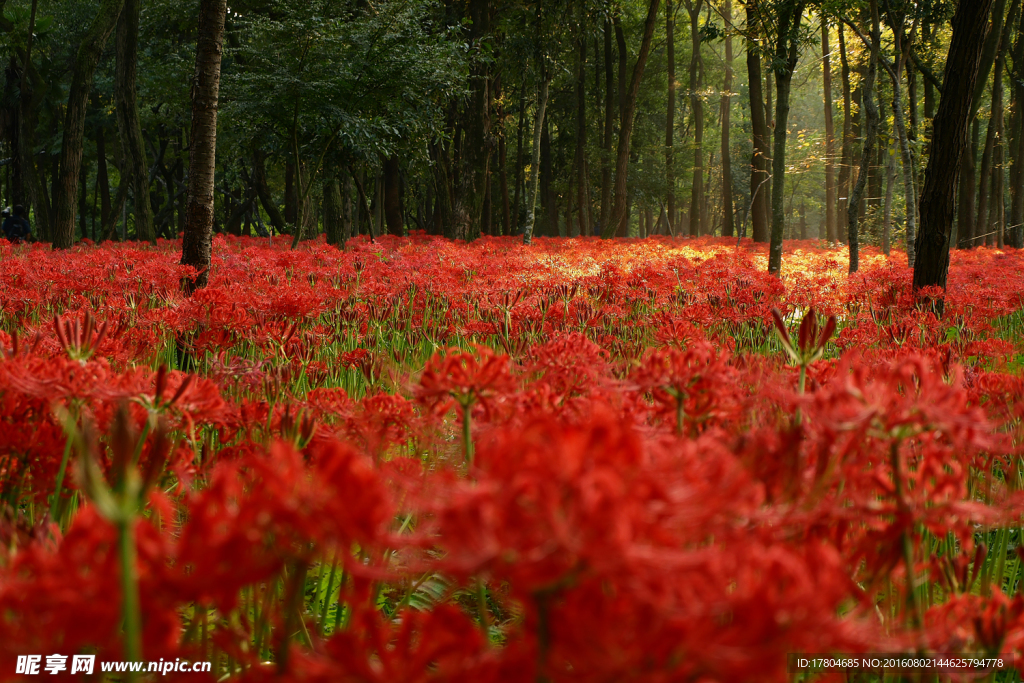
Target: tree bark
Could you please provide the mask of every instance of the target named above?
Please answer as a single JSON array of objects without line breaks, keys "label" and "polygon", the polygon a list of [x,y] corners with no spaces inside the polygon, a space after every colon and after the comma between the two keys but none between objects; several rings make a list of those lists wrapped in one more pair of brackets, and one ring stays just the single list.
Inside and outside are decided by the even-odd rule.
[{"label": "tree bark", "polygon": [[394,155],[384,161],[382,171],[383,175],[384,191],[383,203],[385,222],[388,234],[400,237],[404,234],[403,218],[401,210],[400,173],[398,157]]},{"label": "tree bark", "polygon": [[1020,12],[1018,28],[1012,52],[1011,93],[1011,115],[1008,151],[1011,162],[1009,177],[1011,205],[1008,229],[1004,237],[1004,244],[1018,248],[1024,248],[1024,191],[1024,11]]},{"label": "tree bark", "polygon": [[[491,147],[490,142],[490,76],[487,64],[479,59],[471,68],[470,81],[470,93],[462,115],[465,132],[465,138],[460,161],[459,177],[453,209],[453,220],[454,236],[459,239],[473,239],[481,233],[485,200],[486,180],[490,172]],[[478,44],[490,31],[489,21],[490,15],[489,0],[470,0],[468,6],[470,22],[469,37],[470,44]]]},{"label": "tree bark", "polygon": [[761,66],[761,56],[755,40],[760,30],[757,20],[756,0],[752,0],[747,5],[746,11],[747,31],[746,54],[748,77],[748,89],[753,139],[753,147],[751,159],[751,202],[750,211],[753,242],[769,242],[768,206],[768,162],[770,155],[768,126],[766,120],[762,87],[763,77]]},{"label": "tree bark", "polygon": [[956,240],[958,248],[966,250],[973,240],[975,232],[977,177],[975,159],[980,139],[977,117],[972,117],[972,121],[969,127],[970,133],[966,149],[961,162],[960,179],[958,190],[959,194],[957,205]]},{"label": "tree bark", "polygon": [[186,220],[182,248],[182,264],[196,269],[197,274],[195,278],[183,277],[182,288],[187,295],[207,285],[211,263],[212,234],[214,213],[214,187],[219,89],[226,9],[226,0],[200,0],[200,11],[195,70],[191,89],[191,106],[192,110]]},{"label": "tree bark", "polygon": [[984,43],[980,37],[985,35],[993,0],[960,0],[953,21],[953,32],[945,68],[942,93],[934,123],[931,149],[920,204],[921,224],[917,242],[913,284],[915,290],[930,286],[938,286],[945,289],[948,272],[950,240],[954,216],[955,194],[963,155],[967,145],[968,126],[973,106],[973,99]]},{"label": "tree bark", "polygon": [[781,271],[783,232],[785,225],[784,200],[785,184],[785,164],[788,118],[790,107],[790,94],[792,78],[799,56],[799,32],[805,1],[799,0],[791,4],[779,9],[774,61],[777,94],[772,175],[772,217],[768,272],[777,276]]},{"label": "tree bark", "polygon": [[[134,206],[136,235],[155,244],[156,236],[154,229],[152,208],[149,199],[149,182],[148,167],[139,116],[136,91],[136,80],[140,10],[141,0],[124,0],[124,6],[117,24],[116,35],[115,100],[119,134],[125,157],[125,166],[135,198]],[[173,199],[173,189],[169,185],[168,192]]]},{"label": "tree bark", "polygon": [[332,173],[325,180],[323,184],[323,201],[324,223],[327,243],[336,246],[343,246],[345,241],[344,226],[342,216],[343,209],[340,185],[337,177]]},{"label": "tree bark", "polygon": [[611,158],[614,131],[615,101],[615,91],[612,48],[612,26],[610,21],[606,21],[604,27],[605,101],[604,135],[602,143],[601,205],[599,222],[602,233],[609,224],[612,206]]},{"label": "tree bark", "polygon": [[539,184],[540,155],[541,139],[544,127],[544,121],[548,100],[549,82],[550,78],[546,73],[542,78],[538,89],[537,108],[535,115],[532,148],[531,176],[527,202],[527,216],[524,231],[524,244],[529,245],[532,241]]},{"label": "tree bark", "polygon": [[703,102],[700,95],[702,65],[700,48],[701,40],[699,18],[704,0],[684,0],[690,18],[691,40],[691,58],[689,72],[690,105],[694,123],[693,142],[695,152],[692,178],[690,207],[691,205],[690,236],[695,237],[706,233],[707,228],[703,210],[705,203],[703,181],[703,147],[704,119]]},{"label": "tree bark", "polygon": [[586,159],[587,135],[585,74],[586,58],[585,11],[583,0],[579,1],[578,51],[577,108],[576,154],[575,155],[576,173],[577,204],[579,209],[579,217],[580,235],[589,233],[587,208],[589,201],[587,187],[588,183],[586,171],[587,167]]},{"label": "tree bark", "polygon": [[857,272],[859,265],[859,228],[858,224],[860,204],[869,176],[872,159],[874,155],[880,116],[874,97],[874,92],[878,61],[880,57],[880,24],[876,0],[870,0],[871,28],[869,39],[870,54],[865,71],[865,76],[860,88],[863,95],[863,108],[865,115],[865,134],[859,171],[857,181],[852,193],[848,207],[849,273]]},{"label": "tree bark", "polygon": [[614,205],[608,226],[603,226],[603,237],[610,238],[618,232],[622,236],[626,235],[627,221],[627,184],[630,144],[639,88],[646,65],[657,19],[660,0],[651,0],[646,18],[639,52],[625,100],[620,130],[617,152]]},{"label": "tree bark", "polygon": [[675,199],[674,144],[675,110],[676,88],[674,29],[675,20],[672,0],[666,0],[665,6],[666,20],[667,78],[667,106],[665,136],[666,199],[666,203],[670,233],[674,235]]},{"label": "tree bark", "polygon": [[60,162],[60,168],[55,200],[56,206],[53,230],[53,245],[55,249],[67,248],[73,245],[75,238],[75,209],[83,152],[85,117],[94,72],[108,38],[113,31],[124,0],[102,0],[96,16],[85,35],[78,49],[73,68],[71,84],[65,116]]},{"label": "tree bark", "polygon": [[733,74],[732,15],[732,7],[731,0],[725,0],[722,7],[722,11],[725,24],[725,72],[721,105],[720,122],[722,134],[721,141],[722,169],[722,199],[723,203],[722,212],[723,221],[722,235],[730,237],[734,235],[735,230],[734,221],[734,208],[731,163],[730,134],[731,93]]},{"label": "tree bark", "polygon": [[845,27],[841,22],[838,28],[839,50],[840,55],[844,113],[843,130],[837,191],[838,195],[837,236],[839,242],[846,243],[848,239],[848,209],[851,187],[851,169],[853,161],[853,146],[854,142],[852,100],[850,77],[850,70],[845,38]]},{"label": "tree bark", "polygon": [[831,70],[828,23],[823,18],[821,28],[824,114],[825,130],[825,188],[826,202],[825,211],[826,239],[833,244],[837,239],[836,214],[836,194],[834,160],[835,149]]}]

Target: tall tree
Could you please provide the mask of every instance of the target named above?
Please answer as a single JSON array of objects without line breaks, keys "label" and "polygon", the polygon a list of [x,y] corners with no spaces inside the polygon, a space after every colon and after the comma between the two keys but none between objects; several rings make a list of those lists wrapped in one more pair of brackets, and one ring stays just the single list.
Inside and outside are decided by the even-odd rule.
[{"label": "tall tree", "polygon": [[779,274],[781,270],[783,234],[785,223],[784,201],[785,197],[785,164],[792,79],[799,57],[799,32],[806,0],[783,0],[777,8],[776,27],[773,64],[776,83],[776,109],[772,174],[772,217],[768,269],[768,273]]},{"label": "tall tree", "polygon": [[672,0],[666,0],[665,6],[666,20],[667,78],[667,107],[665,135],[666,197],[667,218],[670,232],[674,234],[675,208],[674,140],[676,83],[675,64],[675,52],[674,29],[675,20]]},{"label": "tall tree", "polygon": [[542,72],[538,88],[537,105],[534,117],[534,128],[532,142],[531,171],[527,196],[527,214],[523,240],[526,245],[531,244],[535,224],[537,200],[541,162],[541,144],[545,123],[545,116],[548,103],[550,77],[541,58],[540,65]]},{"label": "tall tree", "polygon": [[155,244],[156,237],[150,200],[148,167],[137,103],[136,73],[141,0],[125,0],[116,29],[115,99],[118,128],[124,157],[124,170],[130,180],[135,200],[134,205],[136,235]]},{"label": "tall tree", "polygon": [[649,55],[652,40],[661,0],[651,0],[645,21],[639,53],[633,71],[628,90],[625,94],[620,125],[619,139],[617,149],[614,204],[608,225],[602,227],[602,237],[609,238],[618,233],[624,236],[627,228],[627,183],[631,137],[640,85]]},{"label": "tall tree", "polygon": [[610,223],[612,204],[612,185],[611,162],[613,138],[614,134],[615,92],[612,46],[612,25],[611,21],[606,20],[603,27],[604,49],[605,86],[605,110],[604,127],[602,143],[601,178],[601,205],[599,222],[602,233]]},{"label": "tall tree", "polygon": [[[589,224],[588,217],[589,200],[587,164],[587,131],[585,73],[586,59],[586,14],[583,0],[579,0],[578,5],[577,47],[578,53],[578,63],[576,88],[577,102],[577,116],[576,149],[575,157],[577,201],[579,213],[579,234],[584,235],[589,234]],[[567,228],[567,234],[571,232]]]},{"label": "tall tree", "polygon": [[859,267],[859,224],[860,204],[869,176],[871,162],[875,155],[875,145],[878,132],[880,115],[874,98],[875,83],[880,52],[881,31],[877,4],[877,0],[870,0],[869,7],[871,25],[869,38],[865,38],[859,31],[854,23],[843,19],[860,37],[869,51],[869,57],[865,70],[865,75],[861,87],[865,117],[865,133],[860,167],[856,184],[852,192],[848,206],[849,273],[855,273]]},{"label": "tall tree", "polygon": [[53,248],[58,249],[71,247],[75,238],[75,215],[84,143],[85,116],[94,73],[107,40],[114,29],[124,0],[103,0],[100,4],[96,16],[79,45],[73,67],[71,85],[66,108],[59,171],[59,181],[56,186],[56,206],[53,230]]},{"label": "tall tree", "polygon": [[845,243],[848,238],[848,231],[847,212],[851,186],[851,171],[853,160],[853,147],[855,136],[853,127],[854,115],[852,110],[853,101],[850,77],[851,73],[845,39],[845,27],[841,22],[837,30],[841,69],[840,73],[843,97],[843,133],[837,187],[838,198],[837,233],[838,241]]},{"label": "tall tree", "polygon": [[[487,181],[490,170],[491,144],[490,93],[490,76],[486,60],[480,59],[473,64],[470,76],[470,92],[465,105],[462,122],[465,138],[461,151],[461,165],[455,199],[453,237],[461,239],[469,239],[480,234]],[[490,31],[490,13],[489,0],[470,0],[468,4],[470,22],[468,35],[470,43],[478,48]]]},{"label": "tall tree", "polygon": [[769,242],[769,206],[767,185],[769,178],[768,164],[770,156],[769,133],[766,117],[762,87],[763,80],[760,49],[757,44],[760,29],[757,0],[750,0],[746,6],[746,19],[747,27],[746,54],[748,77],[748,89],[753,139],[753,147],[751,157],[751,177],[750,182],[751,200],[750,211],[753,242]]},{"label": "tall tree", "polygon": [[733,73],[732,16],[732,5],[731,0],[724,0],[722,8],[722,14],[725,24],[725,71],[720,116],[721,136],[723,221],[722,236],[734,236],[734,208],[731,164],[730,131],[731,94]]},{"label": "tall tree", "polygon": [[702,69],[701,52],[701,36],[699,20],[704,0],[684,0],[690,18],[691,38],[691,58],[689,71],[690,108],[693,119],[693,133],[694,163],[692,176],[689,225],[691,238],[706,233],[704,190],[703,181],[703,152],[704,118],[703,101],[700,94]]},{"label": "tall tree", "polygon": [[183,279],[182,286],[187,295],[207,285],[211,263],[211,248],[214,211],[214,189],[219,91],[224,32],[227,5],[225,0],[200,0],[200,14],[195,67],[191,95],[192,110],[187,201],[181,264],[194,267],[197,272],[196,277]]},{"label": "tall tree", "polygon": [[1005,243],[1016,248],[1024,248],[1024,11],[1020,11],[1019,23],[1012,51],[1010,75],[1011,91],[1011,115],[1008,150],[1011,163],[1009,177],[1011,205],[1008,223],[1008,234],[1004,236]]},{"label": "tall tree", "polygon": [[917,256],[914,269],[913,285],[915,290],[930,286],[945,287],[948,273],[950,240],[953,226],[956,191],[963,155],[967,146],[967,135],[984,42],[981,38],[988,31],[988,18],[994,0],[960,0],[953,21],[953,30],[944,73],[942,93],[933,126],[932,143],[922,191],[920,208],[921,224],[916,246]]},{"label": "tall tree", "polygon": [[833,244],[837,239],[836,213],[835,158],[835,149],[830,51],[829,42],[829,27],[828,22],[823,14],[821,25],[821,37],[822,53],[824,116],[825,128],[825,191],[826,195],[825,210],[826,239]]}]

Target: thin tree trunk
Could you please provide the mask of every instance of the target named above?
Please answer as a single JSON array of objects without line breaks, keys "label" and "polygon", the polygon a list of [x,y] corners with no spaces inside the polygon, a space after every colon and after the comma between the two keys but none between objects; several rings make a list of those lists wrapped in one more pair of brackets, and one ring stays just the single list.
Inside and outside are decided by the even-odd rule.
[{"label": "thin tree trunk", "polygon": [[111,202],[109,180],[109,175],[107,166],[104,127],[100,126],[97,132],[96,145],[97,143],[97,182],[100,199],[100,225],[101,229],[109,224],[111,212]]},{"label": "thin tree trunk", "polygon": [[270,193],[266,177],[264,154],[258,150],[253,155],[253,174],[252,183],[257,191],[257,195],[274,229],[280,234],[285,234],[287,230],[287,222],[279,207],[275,204]]},{"label": "thin tree trunk", "polygon": [[[900,150],[906,208],[906,247],[909,265],[913,267],[915,260],[915,241],[917,225],[917,188],[914,163],[910,141],[915,136],[913,132],[908,133],[902,100],[901,87],[901,75],[905,69],[910,73],[908,59],[912,48],[913,28],[910,36],[904,36],[903,25],[904,18],[889,11],[888,16],[890,25],[898,27],[894,32],[895,59],[893,63],[882,62],[888,72],[893,91],[892,109],[896,135]],[[912,130],[916,129],[916,96],[910,87],[911,114],[913,123]]]},{"label": "thin tree trunk", "polygon": [[[136,92],[136,71],[141,0],[124,0],[124,6],[117,24],[116,37],[115,98],[118,127],[126,168],[135,198],[134,207],[136,235],[155,244],[156,238],[153,222],[152,208],[149,199],[149,182],[148,167],[138,110]],[[168,186],[169,197],[173,198],[174,190]]]},{"label": "thin tree trunk", "polygon": [[514,183],[515,183],[513,207],[513,211],[515,223],[515,232],[517,235],[521,224],[521,202],[523,194],[523,175],[524,171],[523,140],[525,124],[526,108],[526,103],[525,96],[521,94],[517,134],[516,166]]},{"label": "thin tree trunk", "polygon": [[706,223],[703,219],[703,208],[705,203],[703,181],[703,147],[704,119],[703,102],[700,96],[702,64],[700,47],[701,41],[699,18],[704,0],[684,0],[690,18],[691,40],[691,58],[689,72],[690,105],[694,123],[693,144],[695,150],[692,177],[690,206],[693,213],[690,223],[690,236],[695,237],[706,233]]},{"label": "thin tree trunk", "polygon": [[1004,237],[1004,244],[1018,248],[1024,247],[1024,11],[1020,12],[1017,34],[1012,51],[1011,94],[1011,119],[1008,151],[1011,164],[1009,176],[1011,203],[1009,220]]},{"label": "thin tree trunk", "polygon": [[836,214],[836,191],[834,162],[835,148],[830,51],[829,42],[829,25],[823,18],[821,28],[824,110],[825,132],[825,189],[826,201],[825,211],[826,239],[833,244],[837,239]]},{"label": "thin tree trunk", "polygon": [[611,160],[614,129],[615,103],[615,91],[612,49],[612,26],[610,21],[606,21],[604,25],[605,104],[604,136],[602,142],[601,201],[599,224],[602,232],[606,229],[609,224],[612,206]]},{"label": "thin tree trunk", "polygon": [[959,196],[957,204],[958,214],[955,228],[957,247],[966,250],[973,240],[975,233],[977,174],[975,159],[980,140],[980,134],[977,117],[973,117],[970,127],[970,134],[967,148],[961,162],[962,166],[960,173]]},{"label": "thin tree trunk", "polygon": [[722,134],[721,143],[722,165],[722,199],[723,203],[722,212],[723,222],[722,235],[730,237],[734,235],[735,230],[734,221],[734,208],[731,163],[730,134],[731,93],[733,74],[732,15],[732,7],[731,0],[724,0],[722,11],[725,24],[725,73],[721,107],[720,122]]},{"label": "thin tree trunk", "polygon": [[529,245],[532,241],[539,184],[540,155],[541,139],[544,127],[544,120],[548,101],[549,77],[546,73],[542,78],[538,89],[537,108],[535,115],[532,147],[530,184],[527,196],[527,216],[524,231],[524,244]]},{"label": "thin tree trunk", "polygon": [[750,186],[751,196],[750,214],[751,222],[751,235],[754,242],[769,242],[768,208],[768,161],[770,156],[769,137],[764,105],[764,95],[762,90],[763,76],[761,66],[761,57],[756,39],[760,30],[757,20],[756,0],[751,0],[746,7],[747,36],[746,47],[746,54],[748,77],[748,89],[753,139]]},{"label": "thin tree trunk", "polygon": [[192,110],[186,220],[182,249],[181,265],[192,266],[198,272],[195,278],[184,278],[182,284],[184,292],[189,295],[199,288],[205,287],[208,282],[211,259],[212,235],[214,212],[214,191],[216,148],[216,133],[220,77],[226,9],[226,0],[201,0],[195,71],[192,86]]},{"label": "thin tree trunk", "polygon": [[997,59],[991,102],[992,106],[986,134],[986,138],[979,176],[978,207],[978,216],[976,233],[970,247],[978,246],[984,243],[990,231],[990,193],[992,173],[992,162],[994,154],[997,112],[1002,107],[1000,82],[1002,75],[1003,57],[1001,54]]},{"label": "thin tree trunk", "polygon": [[917,259],[915,264],[913,285],[916,290],[930,285],[945,288],[948,271],[950,240],[954,216],[955,194],[963,155],[967,146],[968,127],[984,41],[979,38],[985,34],[993,0],[960,0],[954,17],[952,37],[944,73],[942,94],[934,123],[932,143],[920,204],[921,226],[917,241]]},{"label": "thin tree trunk", "polygon": [[848,207],[849,273],[855,273],[859,267],[859,229],[858,225],[860,204],[869,177],[871,162],[874,154],[880,115],[874,97],[874,92],[878,61],[880,57],[880,25],[876,0],[870,0],[871,27],[870,42],[870,55],[865,72],[865,76],[860,88],[863,98],[863,107],[865,115],[865,134],[860,167],[856,184],[853,190]]},{"label": "thin tree trunk", "polygon": [[667,106],[665,136],[666,199],[666,204],[669,218],[670,230],[675,213],[674,138],[676,86],[674,28],[675,20],[672,0],[666,0],[665,8],[666,18],[667,80]]},{"label": "thin tree trunk", "polygon": [[53,247],[57,249],[71,247],[75,239],[75,209],[83,152],[85,117],[94,72],[108,38],[113,31],[124,0],[102,0],[96,16],[78,48],[74,64],[65,117],[61,151],[59,180],[56,186],[56,206],[53,230]]},{"label": "thin tree trunk", "polygon": [[400,177],[399,159],[394,155],[384,160],[382,167],[383,183],[383,204],[384,218],[388,234],[401,237],[404,233],[403,219],[401,212]]},{"label": "thin tree trunk", "polygon": [[583,0],[579,0],[578,55],[577,104],[576,166],[577,174],[576,182],[577,186],[577,203],[579,210],[580,234],[586,234],[590,231],[587,222],[587,213],[585,208],[589,203],[587,188],[586,165],[587,131],[585,76],[586,57],[585,10]]},{"label": "thin tree trunk", "polygon": [[345,242],[345,236],[342,215],[342,199],[339,181],[335,174],[330,174],[323,183],[323,201],[324,223],[327,244],[338,246],[343,246]]},{"label": "thin tree trunk", "polygon": [[854,136],[853,129],[852,95],[850,77],[850,70],[845,38],[845,27],[840,23],[838,30],[839,48],[841,67],[841,76],[843,96],[843,130],[837,191],[838,195],[837,210],[837,237],[839,242],[846,243],[848,239],[848,209],[851,187]]},{"label": "thin tree trunk", "polygon": [[617,154],[615,185],[615,195],[613,209],[608,225],[603,227],[603,237],[611,237],[617,233],[626,235],[628,208],[627,184],[630,144],[634,117],[640,85],[649,54],[659,8],[660,0],[651,0],[646,18],[639,52],[630,83],[621,120]]},{"label": "thin tree trunk", "polygon": [[785,222],[784,203],[786,143],[792,78],[799,56],[799,32],[805,1],[800,0],[781,10],[778,19],[778,33],[775,47],[776,83],[777,92],[772,179],[772,218],[770,242],[768,272],[776,275],[781,272],[783,233]]},{"label": "thin tree trunk", "polygon": [[882,249],[884,254],[889,255],[890,251],[891,224],[893,193],[893,188],[896,174],[895,161],[895,149],[890,146],[885,148],[883,152],[884,156],[886,173],[884,205],[883,211]]}]

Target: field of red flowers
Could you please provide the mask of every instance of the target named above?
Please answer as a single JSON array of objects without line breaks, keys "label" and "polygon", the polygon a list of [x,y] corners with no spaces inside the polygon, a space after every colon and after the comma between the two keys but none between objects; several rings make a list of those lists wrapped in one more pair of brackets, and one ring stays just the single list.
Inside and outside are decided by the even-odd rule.
[{"label": "field of red flowers", "polygon": [[[295,252],[268,240],[216,237],[211,285],[190,298],[181,296],[177,244],[82,246],[63,252],[0,242],[0,680],[14,680],[17,655],[94,653],[105,659],[212,661],[211,681],[730,681],[841,680],[787,671],[787,653],[965,653],[1002,656],[1024,670],[1024,476],[1021,446],[1024,441],[1024,254],[983,248],[954,254],[943,318],[914,302],[904,255],[862,254],[861,272],[847,277],[845,254],[805,242],[788,243],[782,280],[765,275],[766,250],[725,240],[539,240],[531,247],[492,237],[467,245],[421,236],[350,242],[346,252],[314,242]],[[1019,680],[1011,669],[986,680]]]}]

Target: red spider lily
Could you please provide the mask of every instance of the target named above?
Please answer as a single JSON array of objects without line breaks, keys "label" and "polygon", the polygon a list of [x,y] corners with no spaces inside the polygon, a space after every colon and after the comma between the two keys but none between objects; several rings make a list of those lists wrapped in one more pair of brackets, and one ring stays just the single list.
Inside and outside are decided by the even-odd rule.
[{"label": "red spider lily", "polygon": [[708,343],[694,343],[684,350],[669,348],[652,351],[631,377],[641,389],[651,392],[660,412],[674,417],[676,435],[682,434],[686,424],[692,436],[707,427],[714,421],[728,415],[738,402],[735,389],[737,373],[728,363],[729,353],[719,353]]}]

